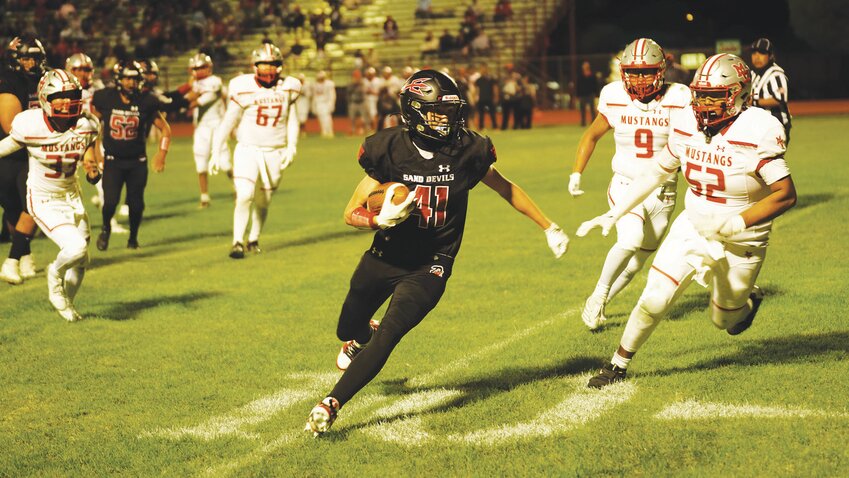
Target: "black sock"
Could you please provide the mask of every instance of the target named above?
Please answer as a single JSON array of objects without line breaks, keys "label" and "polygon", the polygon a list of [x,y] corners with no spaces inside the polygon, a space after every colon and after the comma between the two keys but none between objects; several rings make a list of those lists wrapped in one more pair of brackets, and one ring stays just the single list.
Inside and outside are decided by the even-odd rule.
[{"label": "black sock", "polygon": [[33,235],[28,235],[15,229],[12,235],[12,246],[10,251],[9,258],[19,260],[23,256],[31,253],[30,244]]},{"label": "black sock", "polygon": [[137,241],[137,238],[141,222],[142,222],[143,210],[135,210],[131,209],[129,213],[129,222],[130,228],[129,239],[133,241]]}]

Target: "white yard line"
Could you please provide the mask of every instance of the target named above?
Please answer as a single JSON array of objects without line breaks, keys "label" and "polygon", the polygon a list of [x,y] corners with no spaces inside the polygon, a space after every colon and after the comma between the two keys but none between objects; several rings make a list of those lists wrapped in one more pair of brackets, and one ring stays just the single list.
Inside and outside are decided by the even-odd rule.
[{"label": "white yard line", "polygon": [[702,402],[695,400],[687,400],[669,405],[655,415],[655,418],[665,420],[700,420],[722,418],[800,418],[830,417],[848,418],[849,414],[807,409],[778,406],[764,406],[744,404],[738,405],[710,402]]}]

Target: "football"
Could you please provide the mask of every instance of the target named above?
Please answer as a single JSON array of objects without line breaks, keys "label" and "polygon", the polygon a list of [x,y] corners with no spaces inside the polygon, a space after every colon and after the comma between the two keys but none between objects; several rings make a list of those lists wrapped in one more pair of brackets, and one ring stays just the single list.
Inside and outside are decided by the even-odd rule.
[{"label": "football", "polygon": [[403,184],[395,182],[389,182],[378,185],[368,196],[367,203],[367,210],[371,212],[379,213],[385,198],[385,194],[389,187],[395,184],[400,184],[400,187],[396,188],[392,200],[394,204],[400,204],[409,195],[409,189]]}]

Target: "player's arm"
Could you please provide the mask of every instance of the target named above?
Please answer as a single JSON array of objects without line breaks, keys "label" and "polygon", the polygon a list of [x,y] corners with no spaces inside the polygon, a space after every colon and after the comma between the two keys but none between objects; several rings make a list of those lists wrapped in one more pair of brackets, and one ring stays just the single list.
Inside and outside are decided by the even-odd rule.
[{"label": "player's arm", "polygon": [[12,128],[12,122],[15,116],[23,110],[19,100],[15,95],[8,93],[0,93],[0,127],[2,127],[4,133],[9,134]]},{"label": "player's arm", "polygon": [[374,221],[376,214],[366,210],[365,206],[369,194],[381,183],[366,174],[355,189],[353,194],[345,208],[344,217],[346,224],[360,229],[376,229],[377,227]]},{"label": "player's arm", "polygon": [[219,125],[213,132],[212,149],[212,153],[208,168],[210,174],[217,174],[219,170],[219,165],[223,162],[223,158],[219,158],[220,152],[226,143],[236,125],[243,115],[244,109],[238,102],[231,98],[228,104],[224,117]]},{"label": "player's arm", "polygon": [[8,136],[1,141],[0,142],[0,158],[7,156],[19,150],[25,146],[18,142],[11,136]]},{"label": "player's arm", "polygon": [[495,167],[491,166],[481,181],[487,186],[497,193],[515,209],[531,219],[544,230],[550,248],[557,258],[561,257],[567,250],[569,241],[568,235],[556,224],[549,220],[523,189],[500,174]]},{"label": "player's arm", "polygon": [[771,193],[757,202],[741,214],[746,227],[748,227],[771,220],[781,215],[795,205],[797,200],[797,196],[794,183],[790,175],[771,184],[770,186]]},{"label": "player's arm", "polygon": [[165,168],[165,159],[170,146],[171,132],[171,128],[162,112],[158,112],[152,124],[161,132],[161,137],[158,150],[154,156],[154,162],[153,167],[155,172],[162,172]]},{"label": "player's arm", "polygon": [[629,185],[624,194],[617,204],[606,213],[581,224],[576,234],[580,237],[585,237],[594,227],[601,227],[602,235],[606,236],[617,221],[644,200],[658,187],[670,178],[671,174],[676,174],[680,162],[671,152],[668,145],[655,155],[655,161],[647,168]]},{"label": "player's arm", "polygon": [[597,143],[608,131],[612,129],[606,118],[602,114],[598,114],[590,126],[583,134],[579,142],[577,149],[575,163],[569,179],[569,192],[574,198],[585,193],[580,186],[581,180],[581,176],[587,165],[593,153]]}]

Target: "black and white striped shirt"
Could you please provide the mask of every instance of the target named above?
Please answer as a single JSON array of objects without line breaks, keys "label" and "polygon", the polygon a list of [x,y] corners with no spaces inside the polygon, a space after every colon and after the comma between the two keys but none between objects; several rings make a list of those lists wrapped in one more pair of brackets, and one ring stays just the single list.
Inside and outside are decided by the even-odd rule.
[{"label": "black and white striped shirt", "polygon": [[759,100],[764,99],[773,98],[779,101],[779,105],[768,109],[785,127],[785,129],[789,129],[791,122],[791,116],[788,109],[788,88],[789,84],[788,79],[783,69],[773,62],[761,75],[752,70],[752,92],[754,99],[755,105],[758,105]]}]

